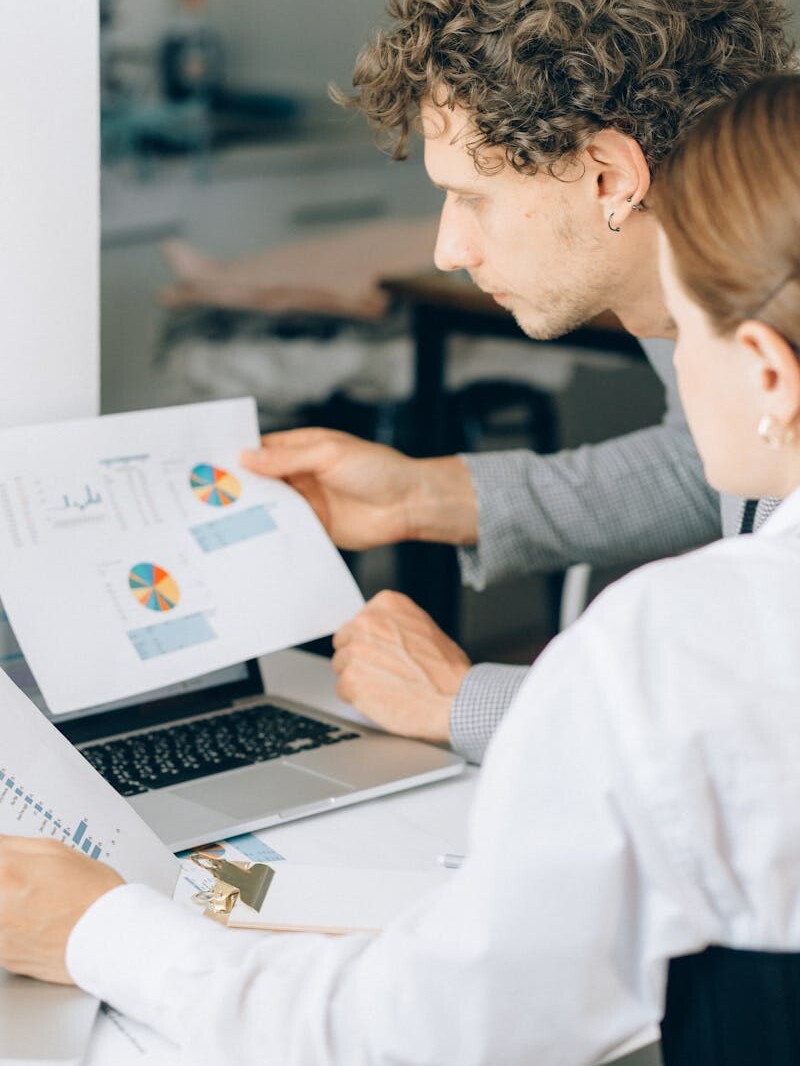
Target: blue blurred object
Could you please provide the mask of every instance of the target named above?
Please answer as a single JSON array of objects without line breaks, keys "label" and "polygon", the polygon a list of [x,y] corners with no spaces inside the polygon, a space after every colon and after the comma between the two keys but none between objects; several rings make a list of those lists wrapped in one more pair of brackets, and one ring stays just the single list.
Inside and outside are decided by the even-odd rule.
[{"label": "blue blurred object", "polygon": [[[101,38],[101,138],[103,163],[108,164],[133,157],[141,180],[151,176],[157,157],[178,153],[193,156],[198,178],[208,176],[211,147],[246,142],[258,142],[300,134],[306,107],[294,96],[278,92],[239,92],[225,84],[224,51],[221,36],[210,27],[204,13],[205,0],[180,0],[181,10],[167,23],[154,53],[121,48],[111,32],[115,21],[115,0],[100,0]],[[142,90],[142,79],[135,76],[136,66],[149,69],[155,91]]]}]

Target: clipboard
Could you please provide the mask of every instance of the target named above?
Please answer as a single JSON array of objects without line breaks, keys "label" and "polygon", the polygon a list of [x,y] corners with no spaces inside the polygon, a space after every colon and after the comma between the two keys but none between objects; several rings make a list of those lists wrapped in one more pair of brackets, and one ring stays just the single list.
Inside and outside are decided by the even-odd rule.
[{"label": "clipboard", "polygon": [[418,871],[319,866],[294,863],[284,860],[273,864],[274,874],[261,907],[258,911],[237,900],[228,916],[227,927],[278,932],[314,932],[335,935],[358,932],[377,933],[404,909],[414,904],[454,875],[446,869]]}]

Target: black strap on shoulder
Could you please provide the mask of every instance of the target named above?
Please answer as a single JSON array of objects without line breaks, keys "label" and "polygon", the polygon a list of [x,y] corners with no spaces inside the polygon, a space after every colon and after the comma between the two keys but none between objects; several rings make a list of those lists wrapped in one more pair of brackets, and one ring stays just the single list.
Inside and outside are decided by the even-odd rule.
[{"label": "black strap on shoulder", "polygon": [[754,531],[754,526],[759,500],[750,499],[746,501],[741,526],[739,532],[741,534],[750,534]]}]

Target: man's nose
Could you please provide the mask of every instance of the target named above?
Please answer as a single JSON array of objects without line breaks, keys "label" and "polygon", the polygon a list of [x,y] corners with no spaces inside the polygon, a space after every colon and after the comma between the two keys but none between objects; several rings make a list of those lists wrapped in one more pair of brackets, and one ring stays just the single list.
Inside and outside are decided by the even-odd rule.
[{"label": "man's nose", "polygon": [[434,261],[438,270],[445,271],[470,270],[478,266],[481,261],[481,257],[477,243],[467,227],[461,223],[452,207],[446,203],[442,209],[434,255]]}]

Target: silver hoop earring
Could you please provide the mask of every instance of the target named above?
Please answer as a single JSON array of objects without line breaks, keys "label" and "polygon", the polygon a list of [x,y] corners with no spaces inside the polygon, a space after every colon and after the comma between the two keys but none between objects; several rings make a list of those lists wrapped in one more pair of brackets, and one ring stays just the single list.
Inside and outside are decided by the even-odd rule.
[{"label": "silver hoop earring", "polygon": [[759,422],[757,431],[759,436],[767,445],[770,449],[776,451],[793,442],[796,434],[792,428],[782,428],[774,417],[770,415],[764,415]]},{"label": "silver hoop earring", "polygon": [[608,219],[608,227],[611,232],[619,234],[621,231],[621,227],[618,226],[616,227],[611,224],[615,216],[615,212],[612,212]]}]

